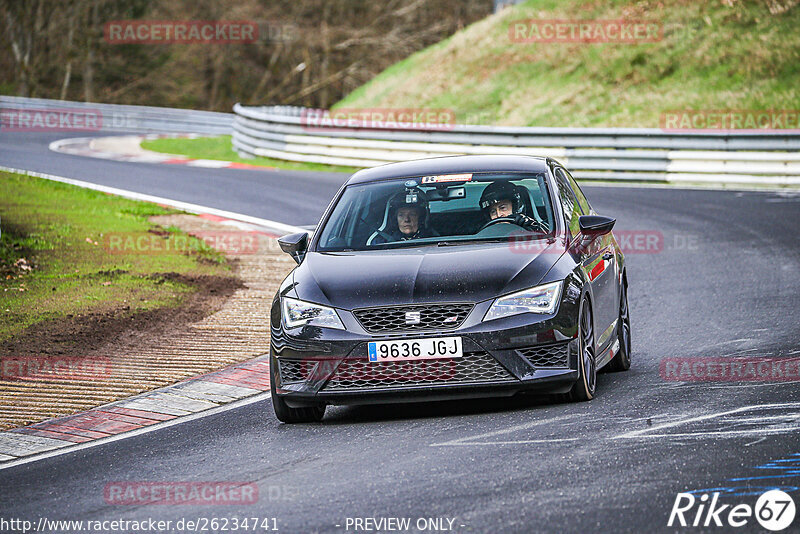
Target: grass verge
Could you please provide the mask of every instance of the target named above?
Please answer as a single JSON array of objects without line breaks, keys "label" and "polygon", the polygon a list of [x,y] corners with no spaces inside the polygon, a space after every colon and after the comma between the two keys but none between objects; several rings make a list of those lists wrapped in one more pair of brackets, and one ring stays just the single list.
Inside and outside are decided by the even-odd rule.
[{"label": "grass verge", "polygon": [[[180,306],[197,288],[174,275],[232,277],[230,268],[223,256],[200,241],[173,228],[162,229],[148,222],[148,217],[178,212],[152,204],[119,198],[99,192],[11,173],[0,172],[0,303],[0,342],[19,335],[28,327],[45,321],[89,314],[115,312],[131,315],[143,311]],[[135,246],[112,247],[112,237]]]},{"label": "grass verge", "polygon": [[[334,106],[346,108],[418,108],[454,110],[458,123],[564,127],[660,127],[663,113],[676,110],[797,110],[800,96],[800,4],[788,1],[729,0],[712,2],[644,0],[530,0],[475,23],[452,36],[393,65]],[[656,42],[622,43],[551,42],[525,43],[508,33],[521,21],[524,29],[550,20],[642,20],[659,24],[661,38]]]},{"label": "grass verge", "polygon": [[191,139],[187,138],[163,138],[151,140],[144,140],[141,145],[145,149],[157,152],[179,155],[197,159],[205,159],[238,162],[257,166],[272,167],[289,170],[310,171],[319,171],[352,173],[360,169],[352,167],[338,166],[313,163],[295,162],[261,157],[249,159],[240,157],[232,148],[231,137],[226,135],[214,137],[203,137]]}]

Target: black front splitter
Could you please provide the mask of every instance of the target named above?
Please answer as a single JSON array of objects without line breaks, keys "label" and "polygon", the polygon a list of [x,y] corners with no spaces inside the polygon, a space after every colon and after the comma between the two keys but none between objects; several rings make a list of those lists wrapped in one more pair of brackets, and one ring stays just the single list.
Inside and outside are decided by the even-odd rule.
[{"label": "black front splitter", "polygon": [[277,390],[276,394],[292,407],[302,407],[322,404],[341,405],[358,405],[468,399],[494,397],[509,397],[519,393],[566,393],[579,377],[577,370],[566,370],[561,373],[535,379],[491,382],[448,384],[431,386],[425,385],[385,388],[375,388],[341,391],[322,391],[317,393],[286,391]]}]

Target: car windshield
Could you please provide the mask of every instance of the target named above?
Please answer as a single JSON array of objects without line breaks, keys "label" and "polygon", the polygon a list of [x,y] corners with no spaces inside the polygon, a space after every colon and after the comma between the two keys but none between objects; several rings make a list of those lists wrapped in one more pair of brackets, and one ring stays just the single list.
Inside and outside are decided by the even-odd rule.
[{"label": "car windshield", "polygon": [[347,186],[321,230],[316,249],[323,252],[368,250],[401,247],[458,245],[479,241],[507,240],[522,236],[529,238],[551,234],[553,230],[553,212],[543,173],[475,173],[403,178],[392,180]]}]

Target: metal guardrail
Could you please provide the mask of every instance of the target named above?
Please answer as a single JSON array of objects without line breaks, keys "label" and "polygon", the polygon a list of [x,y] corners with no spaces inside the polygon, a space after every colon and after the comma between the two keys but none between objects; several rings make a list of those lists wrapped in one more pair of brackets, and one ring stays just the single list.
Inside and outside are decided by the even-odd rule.
[{"label": "metal guardrail", "polygon": [[[191,133],[213,135],[231,134],[234,118],[234,114],[180,109],[78,102],[7,96],[0,96],[0,131],[80,131],[84,132],[101,131],[120,131],[140,133]],[[89,116],[89,124],[69,123],[69,112],[81,115],[80,121]]]},{"label": "metal guardrail", "polygon": [[[441,124],[404,129],[376,126],[338,126],[333,128],[311,123],[307,120],[307,108],[285,106],[257,107],[234,106],[234,114],[166,108],[89,103],[6,96],[0,96],[0,131],[14,130],[14,120],[20,121],[19,111],[32,112],[39,120],[50,112],[63,116],[71,112],[98,117],[91,127],[79,131],[119,131],[143,133],[191,133],[209,135],[233,134],[233,148],[243,156],[261,156],[287,160],[361,167],[368,167],[397,161],[458,154],[500,154],[543,155],[556,158],[569,167],[579,179],[632,180],[663,182],[714,182],[800,185],[800,134],[780,131],[739,133],[698,131],[669,132],[657,129],[615,128],[546,128],[455,125],[443,128]],[[56,128],[30,123],[16,130],[49,131],[77,131],[73,128]]]},{"label": "metal guardrail", "polygon": [[556,128],[453,125],[449,127],[416,125],[411,129],[358,125],[328,127],[308,119],[309,109],[287,106],[247,107],[236,104],[234,108],[233,147],[243,157],[261,156],[287,160],[362,167],[369,167],[390,162],[437,156],[464,154],[509,154],[549,156],[560,160],[580,179],[747,183],[800,184],[800,134],[789,132],[724,132],[690,131],[673,132],[656,129],[621,128]]}]

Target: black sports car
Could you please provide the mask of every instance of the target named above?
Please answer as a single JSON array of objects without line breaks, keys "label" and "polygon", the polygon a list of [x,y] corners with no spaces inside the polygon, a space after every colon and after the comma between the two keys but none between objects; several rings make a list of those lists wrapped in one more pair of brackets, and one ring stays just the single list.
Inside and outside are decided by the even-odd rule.
[{"label": "black sports car", "polygon": [[277,417],[284,422],[319,421],[327,405],[395,402],[511,395],[525,391],[565,394],[575,401],[593,399],[598,369],[627,370],[630,365],[630,326],[624,257],[611,231],[616,220],[595,214],[582,191],[566,169],[553,159],[521,156],[457,156],[390,164],[357,172],[340,188],[310,240],[304,232],[283,237],[278,242],[299,264],[281,284],[271,309],[271,369],[272,401]]}]

